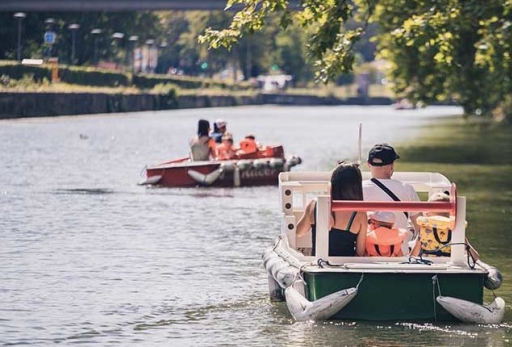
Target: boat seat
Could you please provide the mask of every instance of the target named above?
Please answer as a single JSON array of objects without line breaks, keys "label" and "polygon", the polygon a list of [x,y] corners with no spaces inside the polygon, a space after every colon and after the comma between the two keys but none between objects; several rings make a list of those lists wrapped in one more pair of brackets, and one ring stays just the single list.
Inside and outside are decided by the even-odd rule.
[{"label": "boat seat", "polygon": [[308,253],[310,253],[312,248],[311,233],[309,232],[301,238],[297,237],[296,233],[296,229],[297,223],[304,211],[294,211],[292,215],[285,215],[283,221],[284,225],[282,229],[285,230],[290,248],[299,251],[307,250]]}]

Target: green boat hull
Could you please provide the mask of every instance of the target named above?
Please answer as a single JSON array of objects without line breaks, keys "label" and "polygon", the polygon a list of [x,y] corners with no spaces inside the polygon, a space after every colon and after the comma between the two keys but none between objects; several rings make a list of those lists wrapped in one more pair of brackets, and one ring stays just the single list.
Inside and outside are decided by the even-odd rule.
[{"label": "green boat hull", "polygon": [[[413,273],[405,272],[377,273],[365,272],[356,297],[343,309],[335,315],[332,319],[349,320],[380,321],[441,322],[458,321],[434,300],[440,294],[437,283],[432,277],[437,275],[440,290],[443,296],[449,296],[469,301],[478,304],[483,304],[483,291],[485,274],[479,271],[473,273]],[[362,273],[352,272],[304,272],[303,277],[307,284],[306,289],[306,294],[309,300],[313,301],[340,290],[356,286],[361,278]]]}]

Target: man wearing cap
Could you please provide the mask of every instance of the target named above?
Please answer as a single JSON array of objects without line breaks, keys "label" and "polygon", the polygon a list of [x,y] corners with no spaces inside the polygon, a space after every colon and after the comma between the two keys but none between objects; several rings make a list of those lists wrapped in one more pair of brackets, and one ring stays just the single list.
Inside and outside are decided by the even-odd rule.
[{"label": "man wearing cap", "polygon": [[214,123],[214,129],[210,136],[214,139],[216,143],[222,143],[222,136],[226,133],[227,127],[227,122],[221,119],[217,119]]},{"label": "man wearing cap", "polygon": [[[394,164],[395,160],[400,158],[393,147],[386,143],[377,144],[369,151],[367,164],[371,172],[372,179],[363,181],[363,190],[364,200],[369,201],[421,201],[413,187],[410,185],[391,178],[394,172]],[[416,220],[420,212],[395,212],[396,219],[394,227],[408,229],[408,220],[410,220],[415,232],[410,234],[406,241],[411,241],[415,235],[418,228]],[[404,254],[409,254],[409,245],[405,241],[402,248]]]}]

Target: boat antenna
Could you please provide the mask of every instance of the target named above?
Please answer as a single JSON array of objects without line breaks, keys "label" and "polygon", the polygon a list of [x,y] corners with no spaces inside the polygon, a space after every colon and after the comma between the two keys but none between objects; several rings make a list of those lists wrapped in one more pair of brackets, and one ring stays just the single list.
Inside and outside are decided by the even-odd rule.
[{"label": "boat antenna", "polygon": [[361,165],[362,151],[362,123],[359,123],[358,132],[358,160],[357,162],[359,166]]}]

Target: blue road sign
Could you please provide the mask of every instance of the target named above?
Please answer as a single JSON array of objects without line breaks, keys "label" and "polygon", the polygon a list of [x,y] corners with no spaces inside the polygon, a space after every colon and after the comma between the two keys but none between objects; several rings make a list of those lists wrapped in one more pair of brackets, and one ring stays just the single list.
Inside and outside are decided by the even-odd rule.
[{"label": "blue road sign", "polygon": [[49,31],[44,33],[44,42],[50,44],[54,44],[55,42],[56,37],[56,33],[54,32]]}]

